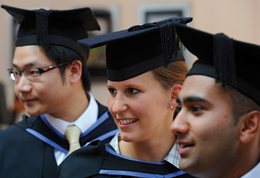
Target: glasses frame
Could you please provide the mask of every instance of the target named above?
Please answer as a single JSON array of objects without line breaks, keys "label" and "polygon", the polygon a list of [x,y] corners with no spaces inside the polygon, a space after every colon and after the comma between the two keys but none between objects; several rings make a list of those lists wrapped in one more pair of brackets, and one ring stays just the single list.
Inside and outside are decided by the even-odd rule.
[{"label": "glasses frame", "polygon": [[[58,67],[69,64],[67,63],[61,63],[59,64],[53,64],[45,67],[31,68],[26,69],[22,71],[20,70],[15,69],[17,73],[18,74],[14,74],[15,72],[14,73],[14,68],[9,68],[8,70],[10,79],[14,81],[16,81],[21,78],[24,73],[24,76],[30,81],[34,81],[31,79],[41,76],[41,74],[42,74]],[[30,70],[35,70],[34,72],[38,71],[36,72],[38,73],[30,73]]]}]

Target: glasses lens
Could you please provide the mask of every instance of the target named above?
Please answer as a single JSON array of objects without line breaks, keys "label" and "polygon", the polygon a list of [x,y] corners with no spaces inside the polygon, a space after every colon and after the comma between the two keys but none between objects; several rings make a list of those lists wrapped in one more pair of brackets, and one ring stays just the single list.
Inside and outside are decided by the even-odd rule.
[{"label": "glasses lens", "polygon": [[17,76],[18,78],[20,74],[18,73],[20,72],[13,69],[10,69],[9,72],[9,76],[11,80],[16,80],[17,78]]},{"label": "glasses lens", "polygon": [[26,77],[29,78],[34,78],[40,76],[41,72],[40,73],[40,69],[36,68],[32,68],[32,69],[25,70],[24,72]]},{"label": "glasses lens", "polygon": [[15,80],[16,78],[14,74],[15,73],[10,73],[9,76],[11,80]]},{"label": "glasses lens", "polygon": [[41,74],[49,71],[63,65],[67,64],[68,63],[63,63],[61,64],[55,65],[51,65],[44,68],[30,68],[23,71],[19,71],[19,70],[13,68],[9,69],[8,68],[9,74],[9,76],[11,80],[15,80],[19,79],[22,76],[23,72],[25,76],[28,80],[32,81],[36,81]]}]

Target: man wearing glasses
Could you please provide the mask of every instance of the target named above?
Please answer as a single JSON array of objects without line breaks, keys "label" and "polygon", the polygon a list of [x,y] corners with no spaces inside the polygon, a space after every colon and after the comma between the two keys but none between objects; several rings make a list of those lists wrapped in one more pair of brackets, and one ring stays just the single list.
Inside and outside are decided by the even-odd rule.
[{"label": "man wearing glasses", "polygon": [[[56,171],[58,166],[74,148],[75,145],[83,146],[96,139],[106,142],[116,133],[116,127],[107,110],[107,108],[96,101],[90,92],[90,83],[86,65],[88,53],[88,49],[84,49],[77,41],[87,37],[87,31],[92,30],[98,30],[99,26],[90,8],[83,8],[63,11],[38,9],[36,10],[28,10],[2,5],[2,7],[16,19],[20,25],[17,36],[16,45],[13,57],[12,66],[9,70],[10,77],[14,82],[15,92],[17,96],[23,103],[28,116],[24,116],[23,121],[12,126],[4,131],[0,135],[0,177],[49,177],[47,178],[57,177]],[[68,138],[72,138],[68,130],[72,130],[73,134],[79,137],[72,141]]]}]

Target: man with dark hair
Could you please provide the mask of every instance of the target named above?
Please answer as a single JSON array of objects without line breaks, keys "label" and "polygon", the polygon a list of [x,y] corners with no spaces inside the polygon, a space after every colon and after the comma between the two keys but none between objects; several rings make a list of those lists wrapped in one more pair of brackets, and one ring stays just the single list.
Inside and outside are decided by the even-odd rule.
[{"label": "man with dark hair", "polygon": [[68,154],[93,140],[100,140],[106,142],[110,140],[117,130],[113,120],[108,112],[107,108],[96,101],[90,91],[90,83],[86,63],[89,49],[85,49],[77,41],[87,37],[87,31],[92,30],[98,30],[99,26],[90,8],[83,8],[68,10],[47,10],[43,9],[29,10],[2,5],[2,7],[16,19],[20,25],[17,36],[16,45],[12,62],[12,66],[9,70],[10,77],[14,82],[15,93],[19,99],[23,102],[26,112],[29,116],[25,116],[21,122],[12,126],[4,131],[0,135],[0,177],[49,177],[57,177],[57,167],[64,160]]},{"label": "man with dark hair", "polygon": [[184,82],[183,87],[178,96],[177,101],[181,107],[180,111],[172,124],[172,130],[177,136],[177,142],[179,146],[179,152],[181,157],[179,167],[192,175],[203,178],[255,178],[260,176],[260,166],[259,162],[260,154],[260,88],[258,76],[259,70],[258,64],[260,55],[260,46],[239,41],[230,38],[222,33],[214,35],[196,29],[181,25],[176,25],[177,32],[180,39],[190,52],[197,56],[198,60],[194,63],[187,76]]}]

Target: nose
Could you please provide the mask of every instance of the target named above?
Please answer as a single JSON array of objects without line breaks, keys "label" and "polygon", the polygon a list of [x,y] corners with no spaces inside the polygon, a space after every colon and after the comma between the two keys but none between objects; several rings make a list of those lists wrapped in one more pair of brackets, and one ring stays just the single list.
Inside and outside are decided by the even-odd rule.
[{"label": "nose", "polygon": [[178,135],[182,135],[187,133],[189,130],[189,125],[187,120],[187,116],[185,115],[185,111],[180,110],[180,111],[177,115],[173,121],[171,125],[171,130],[174,134],[178,136]]},{"label": "nose", "polygon": [[17,79],[17,81],[15,81],[15,87],[18,92],[27,92],[31,91],[32,87],[31,82],[30,84],[30,80],[29,82],[24,75],[21,75],[20,78]]},{"label": "nose", "polygon": [[126,104],[124,96],[120,95],[122,94],[117,94],[115,97],[111,98],[110,97],[109,105],[110,105],[109,107],[111,111],[111,113],[117,114],[122,112],[126,110],[127,108],[127,104]]}]

